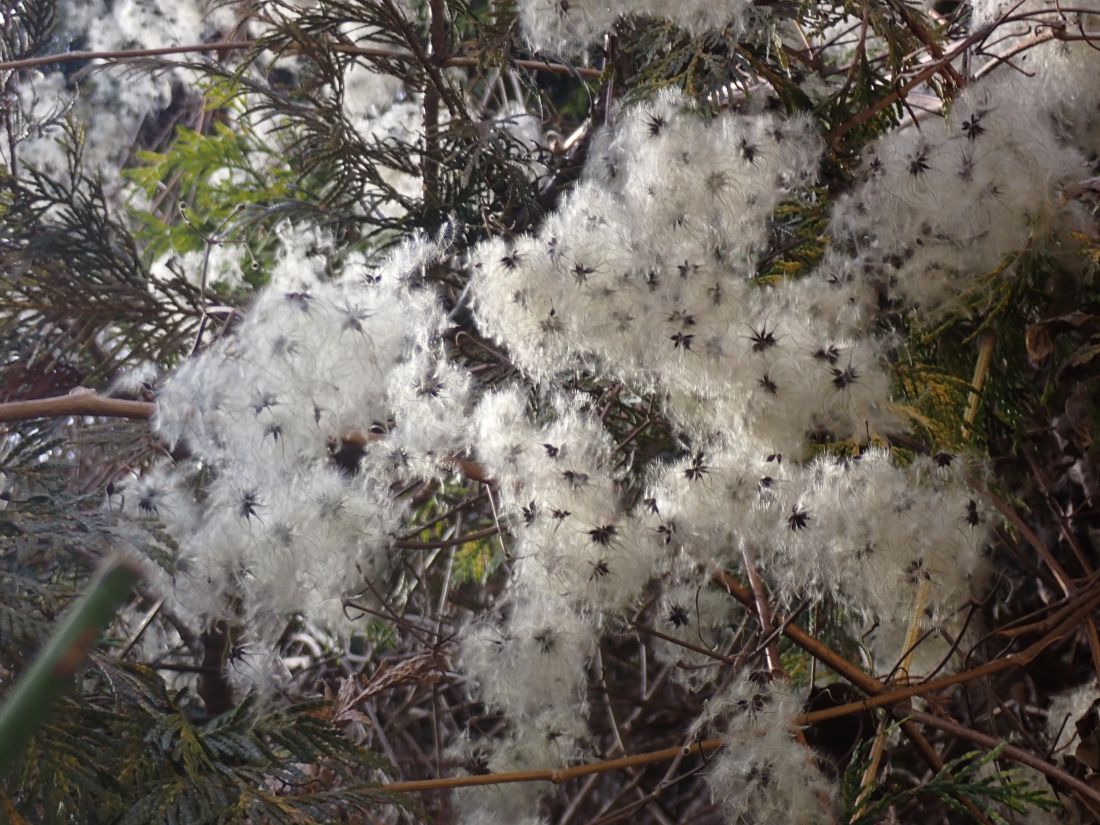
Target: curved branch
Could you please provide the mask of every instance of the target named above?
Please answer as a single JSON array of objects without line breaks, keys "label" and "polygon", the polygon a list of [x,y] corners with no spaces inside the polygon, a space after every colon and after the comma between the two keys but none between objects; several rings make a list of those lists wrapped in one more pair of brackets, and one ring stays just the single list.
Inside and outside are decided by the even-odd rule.
[{"label": "curved branch", "polygon": [[92,416],[133,419],[150,419],[155,411],[155,403],[111,398],[101,396],[93,392],[77,392],[65,396],[0,403],[0,422],[9,422],[40,418],[51,418],[73,416]]}]

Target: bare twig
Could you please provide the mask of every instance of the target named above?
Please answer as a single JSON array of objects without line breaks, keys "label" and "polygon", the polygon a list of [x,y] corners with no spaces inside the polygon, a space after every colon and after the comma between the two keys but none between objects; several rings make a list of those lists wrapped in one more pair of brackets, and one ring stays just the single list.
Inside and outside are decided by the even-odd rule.
[{"label": "bare twig", "polygon": [[394,546],[401,549],[422,550],[431,550],[459,546],[468,542],[477,541],[495,536],[499,533],[499,529],[494,526],[450,538],[423,542],[404,540],[398,540],[394,542]]},{"label": "bare twig", "polygon": [[155,404],[151,402],[134,401],[104,397],[93,392],[75,392],[68,395],[41,399],[15,401],[0,403],[0,422],[20,421],[38,418],[50,418],[74,416],[95,416],[134,419],[150,419],[155,411]]},{"label": "bare twig", "polygon": [[[143,60],[153,57],[215,52],[219,53],[248,50],[256,46],[256,41],[240,40],[143,49],[92,51],[73,51],[12,61],[0,62],[0,71],[8,71],[94,60],[106,60],[116,62]],[[602,74],[602,70],[577,66],[545,60],[511,58],[508,65],[533,71],[591,79],[598,79]],[[394,49],[363,47],[340,44],[331,44],[332,51],[349,55],[410,62],[416,60],[415,55]],[[479,58],[467,56],[451,56],[440,62],[443,67],[477,67],[483,64]]]},{"label": "bare twig", "polygon": [[710,739],[685,747],[671,747],[656,751],[565,768],[454,777],[443,777],[410,782],[393,783],[383,786],[384,790],[391,793],[409,793],[467,787],[524,782],[549,782],[557,784],[579,777],[620,770],[667,761],[683,755],[698,755],[710,753],[721,747],[721,739]]},{"label": "bare twig", "polygon": [[[763,582],[758,573],[755,557],[751,548],[745,541],[741,545],[742,556],[745,567],[745,572],[749,580],[753,595],[754,605],[760,627],[762,638],[767,639],[771,637],[773,632],[771,613],[766,590]],[[774,639],[765,645],[765,655],[771,675],[779,678],[786,679],[787,675],[782,665],[779,652],[778,645]]]}]

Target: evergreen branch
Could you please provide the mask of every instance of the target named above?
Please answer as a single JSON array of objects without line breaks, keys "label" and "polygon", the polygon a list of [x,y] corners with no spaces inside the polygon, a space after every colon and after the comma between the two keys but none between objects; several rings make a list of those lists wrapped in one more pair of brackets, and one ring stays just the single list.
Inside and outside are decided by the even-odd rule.
[{"label": "evergreen branch", "polygon": [[[159,279],[156,292],[149,288],[152,277],[140,256],[134,236],[115,214],[99,176],[83,168],[84,132],[72,122],[65,124],[62,142],[67,152],[68,168],[56,176],[30,168],[25,177],[0,176],[0,186],[6,206],[0,226],[3,241],[3,266],[12,274],[7,281],[7,300],[0,315],[0,334],[9,350],[2,377],[9,397],[34,397],[92,384],[113,379],[123,369],[143,360],[164,364],[177,358],[200,318],[199,293],[183,276]],[[43,380],[56,373],[63,381]]]},{"label": "evergreen branch", "polygon": [[845,819],[852,825],[869,825],[880,822],[884,814],[919,796],[942,799],[949,807],[957,810],[959,798],[982,804],[984,810],[990,810],[989,818],[979,812],[981,821],[1003,824],[1007,821],[991,804],[1022,814],[1032,805],[1043,809],[1060,807],[1046,795],[1015,776],[1013,771],[989,773],[982,771],[1003,756],[1003,747],[997,747],[983,754],[977,751],[971,751],[951,760],[944,768],[925,782],[900,790],[877,788],[874,798],[861,808],[858,801],[852,797],[855,787],[853,772],[859,771],[859,755],[851,764],[842,783],[846,799],[845,810],[853,812]]},{"label": "evergreen branch", "polygon": [[19,681],[0,709],[0,776],[11,769],[34,733],[44,722],[50,707],[69,685],[74,675],[103,630],[128,598],[133,587],[141,577],[140,570],[134,562],[124,558],[115,558],[104,565],[79,602],[74,606],[30,669]]}]

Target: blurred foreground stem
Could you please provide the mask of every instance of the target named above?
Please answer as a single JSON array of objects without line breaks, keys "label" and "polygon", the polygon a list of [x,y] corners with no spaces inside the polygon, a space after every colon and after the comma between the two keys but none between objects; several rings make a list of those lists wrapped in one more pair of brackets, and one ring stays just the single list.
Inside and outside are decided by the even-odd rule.
[{"label": "blurred foreground stem", "polygon": [[116,557],[104,563],[82,597],[73,605],[33,664],[8,694],[0,708],[0,775],[6,774],[16,763],[33,734],[46,720],[50,707],[71,683],[73,677],[102,632],[129,597],[132,589],[140,578],[140,571],[135,562]]}]

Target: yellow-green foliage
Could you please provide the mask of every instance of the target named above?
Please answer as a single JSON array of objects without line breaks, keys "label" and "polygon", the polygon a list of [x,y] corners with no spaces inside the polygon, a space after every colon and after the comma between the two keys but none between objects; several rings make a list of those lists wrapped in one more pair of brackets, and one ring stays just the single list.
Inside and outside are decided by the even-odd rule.
[{"label": "yellow-green foliage", "polygon": [[133,211],[142,229],[138,233],[148,254],[155,257],[168,252],[183,253],[201,250],[208,240],[222,233],[230,221],[249,206],[276,202],[290,196],[292,176],[271,151],[248,132],[239,132],[224,122],[216,121],[205,134],[180,125],[170,147],[164,152],[142,151],[138,153],[139,164],[124,173],[157,208]]}]

